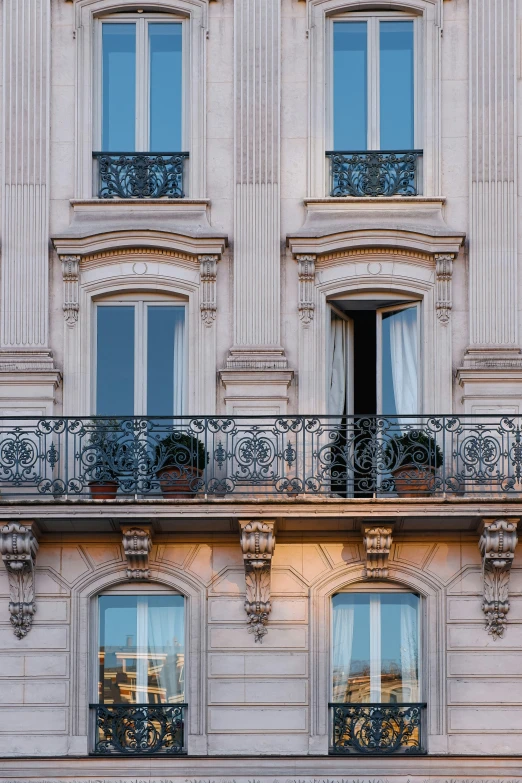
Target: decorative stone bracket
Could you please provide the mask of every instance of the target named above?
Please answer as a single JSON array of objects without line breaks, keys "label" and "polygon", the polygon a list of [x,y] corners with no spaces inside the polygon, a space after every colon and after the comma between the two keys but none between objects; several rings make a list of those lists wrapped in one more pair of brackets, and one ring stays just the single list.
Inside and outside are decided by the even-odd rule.
[{"label": "decorative stone bracket", "polygon": [[64,287],[64,297],[63,308],[66,324],[70,327],[74,327],[78,321],[79,301],[79,278],[80,256],[60,256],[62,267],[62,272]]},{"label": "decorative stone bracket", "polygon": [[218,255],[202,255],[198,257],[200,264],[200,276],[201,288],[200,309],[203,322],[206,327],[211,327],[215,319],[217,307],[216,300],[216,291],[217,269]]},{"label": "decorative stone bracket", "polygon": [[241,546],[245,565],[246,593],[245,608],[248,618],[249,632],[254,634],[256,642],[262,642],[262,638],[267,632],[266,626],[271,609],[270,592],[271,570],[271,561],[275,546],[275,522],[266,520],[240,521]]},{"label": "decorative stone bracket", "polygon": [[509,518],[505,519],[484,519],[482,534],[479,541],[479,546],[483,563],[484,597],[482,608],[486,617],[486,630],[496,639],[503,636],[506,624],[506,617],[509,610],[509,586],[510,572],[518,539],[517,532],[518,518]]},{"label": "decorative stone bracket", "polygon": [[454,255],[450,254],[445,255],[441,254],[435,254],[436,268],[436,308],[437,316],[442,325],[446,326],[449,322],[452,308],[452,276]]},{"label": "decorative stone bracket", "polygon": [[9,604],[10,620],[17,638],[22,639],[30,631],[36,608],[34,596],[34,573],[38,542],[32,531],[31,527],[11,521],[0,530],[0,552],[8,574],[10,593],[10,600]]},{"label": "decorative stone bracket", "polygon": [[297,255],[299,286],[299,296],[298,307],[301,321],[304,326],[308,326],[313,319],[315,310],[314,297],[315,273],[315,265],[316,255]]},{"label": "decorative stone bracket", "polygon": [[369,579],[384,579],[388,577],[388,561],[392,542],[393,524],[388,524],[385,526],[367,525],[363,525],[363,542],[366,552],[366,564],[363,576]]},{"label": "decorative stone bracket", "polygon": [[150,578],[149,563],[149,554],[152,547],[151,526],[122,526],[123,542],[123,547],[128,566],[126,574],[128,579],[134,579],[145,580]]}]

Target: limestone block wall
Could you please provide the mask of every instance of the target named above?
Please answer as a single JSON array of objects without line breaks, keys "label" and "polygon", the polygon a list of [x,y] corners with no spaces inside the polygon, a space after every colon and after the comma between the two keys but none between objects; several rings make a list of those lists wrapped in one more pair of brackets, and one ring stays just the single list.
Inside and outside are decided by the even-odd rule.
[{"label": "limestone block wall", "polygon": [[[279,534],[272,569],[272,609],[267,633],[260,645],[247,630],[244,610],[245,578],[239,542],[236,534],[216,534],[211,537],[175,535],[156,538],[151,555],[152,582],[162,589],[178,589],[187,596],[187,685],[189,754],[326,754],[328,749],[329,651],[329,596],[338,590],[361,584],[364,563],[360,532],[317,538]],[[431,754],[517,754],[522,742],[522,567],[516,563],[511,573],[511,607],[505,636],[495,641],[485,630],[482,609],[482,574],[476,535],[419,536],[396,534],[390,557],[390,579],[424,595],[423,663],[424,697],[428,703],[428,747]],[[102,590],[122,585],[139,593],[140,583],[129,585],[119,534],[99,536],[41,536],[36,571],[37,611],[32,629],[24,639],[17,640],[8,621],[8,587],[5,569],[0,570],[0,756],[86,755],[88,748],[88,705],[96,672],[93,599]]]}]

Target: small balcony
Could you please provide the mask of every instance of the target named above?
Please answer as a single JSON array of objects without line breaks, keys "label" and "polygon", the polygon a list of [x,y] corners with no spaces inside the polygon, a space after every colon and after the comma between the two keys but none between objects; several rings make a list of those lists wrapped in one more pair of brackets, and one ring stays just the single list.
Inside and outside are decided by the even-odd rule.
[{"label": "small balcony", "polygon": [[185,753],[184,723],[187,704],[90,704],[95,722],[95,735],[93,755],[116,755],[133,756],[158,754],[173,755],[180,755]]},{"label": "small balcony", "polygon": [[372,197],[415,196],[422,194],[421,179],[422,150],[385,151],[373,150],[371,151],[329,151],[325,154],[330,161],[330,197]]},{"label": "small balcony", "polygon": [[185,198],[184,185],[185,163],[190,155],[186,152],[153,153],[141,152],[92,152],[95,165],[95,188],[98,198],[105,199],[119,198],[124,199],[157,199],[161,198],[180,199]]},{"label": "small balcony", "polygon": [[16,502],[20,499],[46,501],[158,501],[266,498],[289,500],[298,498],[365,499],[439,498],[444,500],[491,497],[516,499],[522,497],[522,418],[518,416],[431,416],[389,417],[372,415],[364,417],[291,416],[179,417],[174,420],[158,417],[92,418],[0,418],[0,503]]},{"label": "small balcony", "polygon": [[330,755],[420,755],[426,752],[423,746],[423,726],[426,703],[406,704],[382,703],[366,704],[333,703],[329,704],[331,716],[331,740]]}]

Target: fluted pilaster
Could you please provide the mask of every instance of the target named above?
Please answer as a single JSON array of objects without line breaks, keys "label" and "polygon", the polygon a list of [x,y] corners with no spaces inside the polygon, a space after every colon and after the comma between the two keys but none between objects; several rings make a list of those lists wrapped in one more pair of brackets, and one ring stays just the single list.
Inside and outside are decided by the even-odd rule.
[{"label": "fluted pilaster", "polygon": [[469,73],[471,94],[470,109],[471,159],[470,270],[470,347],[514,347],[518,344],[517,325],[517,286],[516,171],[517,167],[515,94],[516,74],[516,0],[474,0],[469,4],[470,22],[470,50]]},{"label": "fluted pilaster", "polygon": [[48,346],[49,191],[50,21],[50,0],[3,0],[3,54],[4,70],[2,115],[4,148],[2,191],[2,269],[0,291],[0,348],[9,353],[40,352]]}]

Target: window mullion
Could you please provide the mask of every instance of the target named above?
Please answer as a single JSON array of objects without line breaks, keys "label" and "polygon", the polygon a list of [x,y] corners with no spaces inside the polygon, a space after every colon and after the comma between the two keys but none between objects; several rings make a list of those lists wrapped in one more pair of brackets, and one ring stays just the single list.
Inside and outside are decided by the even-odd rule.
[{"label": "window mullion", "polygon": [[369,109],[368,128],[368,149],[379,149],[380,145],[379,132],[379,103],[380,99],[379,88],[379,68],[380,60],[379,56],[380,52],[379,45],[379,18],[372,17],[368,21],[368,102]]},{"label": "window mullion", "polygon": [[147,104],[148,86],[147,37],[147,23],[145,19],[140,19],[137,21],[136,50],[136,151],[148,151],[148,109]]},{"label": "window mullion", "polygon": [[382,669],[381,650],[381,600],[379,595],[370,596],[370,697],[370,702],[377,703],[381,703],[381,673]]},{"label": "window mullion", "polygon": [[139,596],[137,600],[137,608],[136,651],[136,703],[148,703],[148,597]]}]

